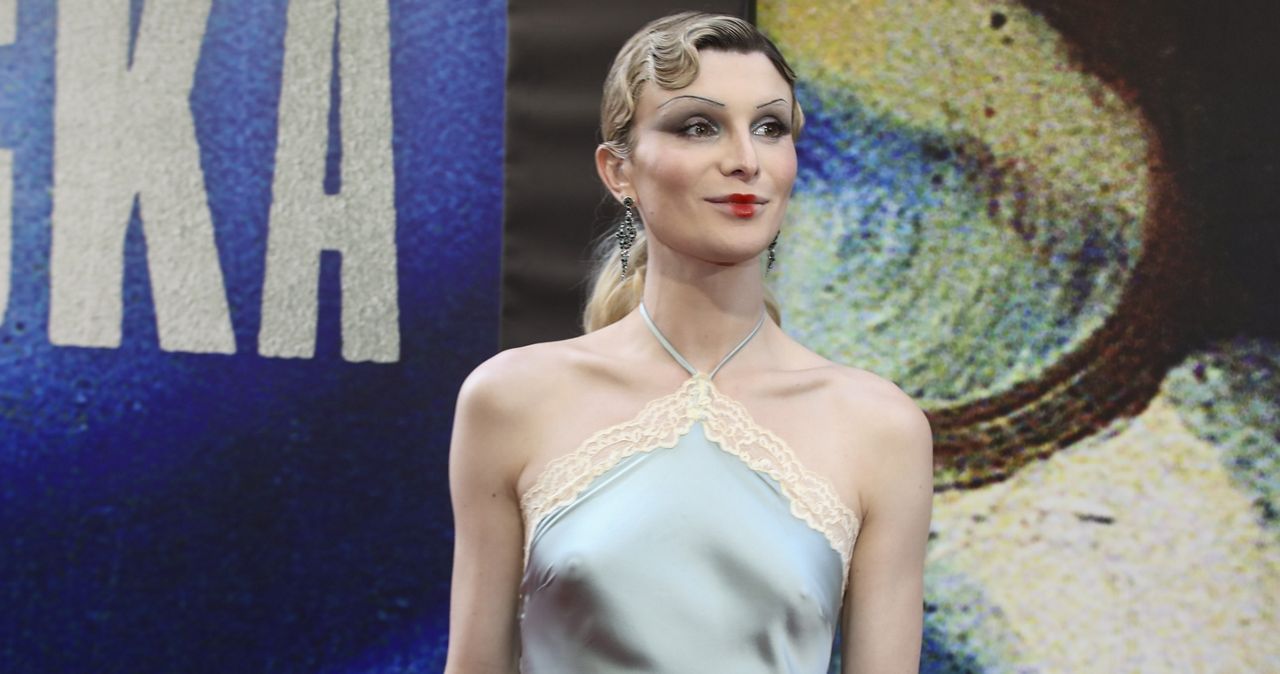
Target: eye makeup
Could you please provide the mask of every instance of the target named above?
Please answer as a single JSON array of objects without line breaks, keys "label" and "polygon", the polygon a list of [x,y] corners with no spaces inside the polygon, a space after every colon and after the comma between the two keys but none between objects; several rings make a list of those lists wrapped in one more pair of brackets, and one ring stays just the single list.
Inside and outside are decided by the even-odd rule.
[{"label": "eye makeup", "polygon": [[780,119],[771,116],[761,120],[752,126],[752,133],[756,135],[771,139],[777,139],[790,134],[791,130],[790,125]]},{"label": "eye makeup", "polygon": [[[700,139],[715,136],[723,129],[724,110],[699,110],[695,107],[691,110],[681,106],[661,112],[656,126],[661,130],[683,138]],[[789,134],[792,126],[775,114],[764,114],[753,121],[749,128],[752,135],[767,139],[776,139]]]}]

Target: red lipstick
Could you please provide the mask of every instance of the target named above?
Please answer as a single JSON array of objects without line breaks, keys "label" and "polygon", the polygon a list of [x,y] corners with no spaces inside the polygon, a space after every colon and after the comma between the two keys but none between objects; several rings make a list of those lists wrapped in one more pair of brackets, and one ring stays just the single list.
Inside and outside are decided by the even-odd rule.
[{"label": "red lipstick", "polygon": [[727,203],[731,212],[737,217],[742,218],[749,218],[755,215],[757,206],[762,205],[765,201],[752,194],[733,193],[715,200],[722,203]]}]

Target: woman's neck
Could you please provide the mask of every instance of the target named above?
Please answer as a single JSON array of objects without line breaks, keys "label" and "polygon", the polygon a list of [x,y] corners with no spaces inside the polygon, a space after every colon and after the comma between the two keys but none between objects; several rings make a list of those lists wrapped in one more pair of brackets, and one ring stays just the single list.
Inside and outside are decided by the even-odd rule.
[{"label": "woman's neck", "polygon": [[732,266],[704,264],[682,265],[665,268],[651,259],[646,274],[643,301],[659,330],[688,361],[701,372],[708,372],[753,329],[764,310],[764,287],[759,268],[754,262]]}]

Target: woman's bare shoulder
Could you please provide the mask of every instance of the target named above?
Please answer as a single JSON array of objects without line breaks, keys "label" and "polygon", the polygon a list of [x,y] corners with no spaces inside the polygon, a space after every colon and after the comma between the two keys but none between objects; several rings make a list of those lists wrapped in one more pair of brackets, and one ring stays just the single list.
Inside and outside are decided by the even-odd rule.
[{"label": "woman's bare shoulder", "polygon": [[852,398],[904,413],[919,412],[920,408],[913,398],[892,380],[869,370],[827,361],[831,364],[825,369],[833,392],[846,399]]},{"label": "woman's bare shoulder", "polygon": [[564,407],[567,394],[581,377],[582,361],[588,357],[574,339],[508,349],[493,356],[474,369],[464,382],[458,394],[449,461],[460,482],[466,474],[493,475],[514,494],[518,476],[544,438],[546,420]]},{"label": "woman's bare shoulder", "polygon": [[905,451],[930,452],[932,434],[927,416],[917,402],[897,384],[890,379],[865,369],[837,363],[811,351],[797,343],[797,361],[808,366],[804,370],[813,380],[814,389],[821,391],[818,404],[824,415],[845,427],[840,431],[865,439],[868,446],[913,448]]},{"label": "woman's bare shoulder", "polygon": [[902,491],[913,485],[923,485],[922,490],[911,489],[912,493],[926,494],[931,492],[933,468],[933,435],[928,417],[916,401],[891,380],[861,368],[834,364],[829,373],[832,394],[829,399],[833,407],[829,412],[839,426],[839,431],[844,437],[857,439],[846,445],[845,465],[863,477],[860,495],[864,513],[900,497]]},{"label": "woman's bare shoulder", "polygon": [[571,386],[575,380],[582,377],[589,366],[593,353],[583,336],[571,339],[527,345],[501,351],[479,365],[466,378],[459,394],[459,407],[466,405],[480,406],[496,412],[515,413],[535,406],[538,399],[554,394],[556,389]]}]

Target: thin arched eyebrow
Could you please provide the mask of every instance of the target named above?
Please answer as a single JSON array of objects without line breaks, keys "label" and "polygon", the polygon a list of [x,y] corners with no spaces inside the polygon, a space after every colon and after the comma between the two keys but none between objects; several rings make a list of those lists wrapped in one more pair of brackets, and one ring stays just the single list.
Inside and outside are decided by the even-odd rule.
[{"label": "thin arched eyebrow", "polygon": [[658,110],[677,100],[688,98],[689,99],[694,99],[708,103],[720,107],[727,107],[724,103],[700,96],[692,95],[681,95],[672,98],[658,106]]},{"label": "thin arched eyebrow", "polygon": [[[682,99],[695,99],[719,107],[728,107],[724,103],[700,96],[694,95],[681,95],[672,98],[659,105],[658,110],[673,102]],[[785,105],[789,102],[783,98],[778,98],[756,106],[756,110],[780,103]]]}]

